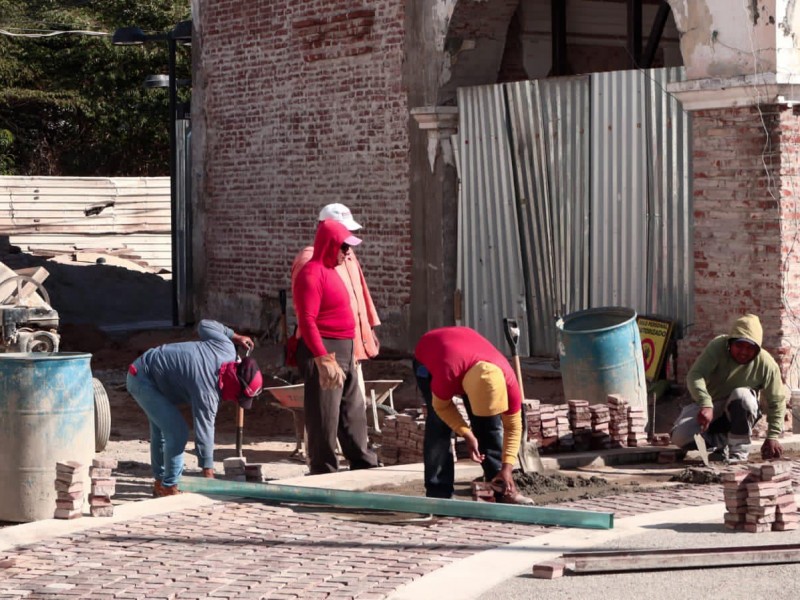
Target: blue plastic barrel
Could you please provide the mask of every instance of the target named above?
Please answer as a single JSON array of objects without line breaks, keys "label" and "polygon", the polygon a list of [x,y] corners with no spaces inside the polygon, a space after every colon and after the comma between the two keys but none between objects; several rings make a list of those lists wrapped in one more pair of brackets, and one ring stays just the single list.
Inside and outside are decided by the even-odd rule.
[{"label": "blue plastic barrel", "polygon": [[77,461],[85,467],[78,474],[83,480],[83,496],[89,492],[88,468],[94,455],[94,402],[89,353],[16,353],[0,354],[0,479],[0,521],[27,522],[53,517],[56,506],[56,463],[60,461]]},{"label": "blue plastic barrel", "polygon": [[560,336],[559,347],[560,363],[565,399],[585,399],[591,404],[606,403],[608,394],[619,394],[626,398],[632,407],[646,408],[647,388],[639,330],[636,322],[637,314],[633,309],[621,307],[604,307],[586,310],[569,314],[557,323]]}]

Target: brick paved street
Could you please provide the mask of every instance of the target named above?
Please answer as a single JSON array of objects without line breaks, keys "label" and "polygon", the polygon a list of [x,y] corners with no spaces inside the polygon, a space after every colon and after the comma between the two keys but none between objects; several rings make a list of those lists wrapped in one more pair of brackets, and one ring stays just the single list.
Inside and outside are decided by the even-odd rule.
[{"label": "brick paved street", "polygon": [[[228,500],[207,506],[113,524],[0,553],[0,598],[90,598],[95,600],[233,599],[291,599],[383,599],[401,586],[456,560],[519,540],[537,537],[554,529],[546,527],[446,518],[432,522],[396,525],[353,520],[352,512],[319,509],[307,506],[270,505],[246,500]],[[680,485],[651,491],[578,501],[558,506],[587,510],[614,511],[617,518],[677,508],[710,504],[722,501],[720,485]],[[795,481],[800,475],[800,462],[793,463]]]}]

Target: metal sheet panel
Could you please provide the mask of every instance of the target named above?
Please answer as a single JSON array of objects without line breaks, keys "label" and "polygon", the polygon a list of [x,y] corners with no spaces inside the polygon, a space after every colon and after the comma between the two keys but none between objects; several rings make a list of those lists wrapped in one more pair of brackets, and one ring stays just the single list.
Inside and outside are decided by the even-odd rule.
[{"label": "metal sheet panel", "polygon": [[38,249],[61,253],[67,253],[79,249],[129,249],[131,253],[139,256],[156,270],[171,271],[171,252],[170,189],[168,177],[144,178],[0,177],[0,235],[8,236],[11,244],[21,247],[25,251]]},{"label": "metal sheet panel", "polygon": [[459,211],[458,260],[460,267],[457,285],[463,293],[463,322],[482,334],[500,349],[506,348],[502,322],[503,317],[516,318],[521,326],[520,354],[529,354],[524,279],[522,268],[511,153],[508,139],[504,91],[501,86],[480,86],[458,90],[459,117],[459,161],[462,179]]},{"label": "metal sheet panel", "polygon": [[585,307],[588,301],[589,203],[589,77],[574,77],[506,84],[510,117],[512,143],[520,205],[519,213],[522,230],[523,263],[528,285],[531,354],[554,355],[557,341],[556,318]]},{"label": "metal sheet panel", "polygon": [[691,207],[689,150],[690,120],[678,102],[665,93],[665,84],[682,78],[682,68],[642,71],[626,71],[592,74],[591,79],[592,97],[591,152],[592,159],[591,224],[591,307],[618,305],[632,307],[639,313],[657,313],[687,321],[692,304],[690,220],[692,216]]}]

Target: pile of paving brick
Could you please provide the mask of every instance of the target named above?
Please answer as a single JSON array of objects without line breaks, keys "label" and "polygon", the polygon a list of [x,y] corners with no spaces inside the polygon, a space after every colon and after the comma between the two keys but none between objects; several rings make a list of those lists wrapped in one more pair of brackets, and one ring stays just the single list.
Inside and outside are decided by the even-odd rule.
[{"label": "pile of paving brick", "polygon": [[[534,441],[542,453],[584,451],[626,447],[638,447],[649,444],[645,431],[647,420],[646,409],[631,407],[625,399],[618,395],[609,395],[606,404],[591,405],[585,400],[573,400],[557,405],[545,404],[535,399],[524,399],[524,404],[528,442]],[[415,409],[409,409],[400,414],[388,416],[384,419],[380,436],[379,458],[386,465],[415,463],[423,461],[423,450],[425,423],[424,413]],[[465,420],[470,422],[462,402],[456,398],[455,403]],[[659,439],[659,445],[669,445],[669,433]]]},{"label": "pile of paving brick", "polygon": [[591,405],[585,400],[573,399],[564,404],[552,405],[543,404],[538,400],[525,399],[524,404],[528,435],[528,441],[535,441],[543,453],[556,452],[582,451],[626,447],[636,447],[648,444],[645,430],[647,419],[646,409],[631,407],[625,398],[619,395],[608,395],[606,404],[597,404]]},{"label": "pile of paving brick", "polygon": [[248,463],[244,457],[231,457],[223,460],[223,466],[226,479],[235,481],[258,482],[264,482],[266,479],[264,472],[265,465],[262,463]]},{"label": "pile of paving brick", "polygon": [[379,458],[383,464],[388,465],[417,463],[423,461],[423,448],[425,424],[425,417],[418,411],[412,409],[398,414],[385,417],[381,427]]},{"label": "pile of paving brick", "polygon": [[[56,478],[55,482],[56,498],[56,507],[53,518],[60,519],[73,519],[82,517],[85,493],[82,473],[83,465],[75,461],[56,462]],[[115,492],[115,480],[112,476],[112,470],[117,467],[117,460],[105,458],[95,458],[89,470],[90,481],[89,506],[91,516],[100,517],[113,517],[113,509],[112,498]]]},{"label": "pile of paving brick", "polygon": [[768,531],[781,531],[794,530],[800,528],[800,515],[795,501],[791,475],[791,461],[757,464],[742,468],[734,468],[721,473],[726,510],[724,522],[726,528],[756,533]]},{"label": "pile of paving brick", "polygon": [[56,477],[55,481],[56,499],[56,506],[53,518],[60,519],[72,519],[81,517],[84,499],[84,493],[83,480],[81,474],[82,465],[76,461],[56,462]]},{"label": "pile of paving brick", "polygon": [[117,466],[117,460],[108,458],[97,458],[92,461],[92,465],[89,470],[91,482],[91,488],[89,497],[90,511],[91,516],[104,517],[109,517],[113,516],[113,505],[111,499],[115,493],[115,489],[116,479],[112,477],[112,472]]}]

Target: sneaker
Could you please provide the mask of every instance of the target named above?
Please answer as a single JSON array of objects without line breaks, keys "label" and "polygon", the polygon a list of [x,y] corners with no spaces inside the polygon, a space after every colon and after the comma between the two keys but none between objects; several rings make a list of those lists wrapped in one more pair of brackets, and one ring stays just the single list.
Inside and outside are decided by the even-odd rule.
[{"label": "sneaker", "polygon": [[729,459],[728,456],[727,447],[715,449],[711,452],[709,452],[708,457],[709,462],[720,462],[727,463]]}]

